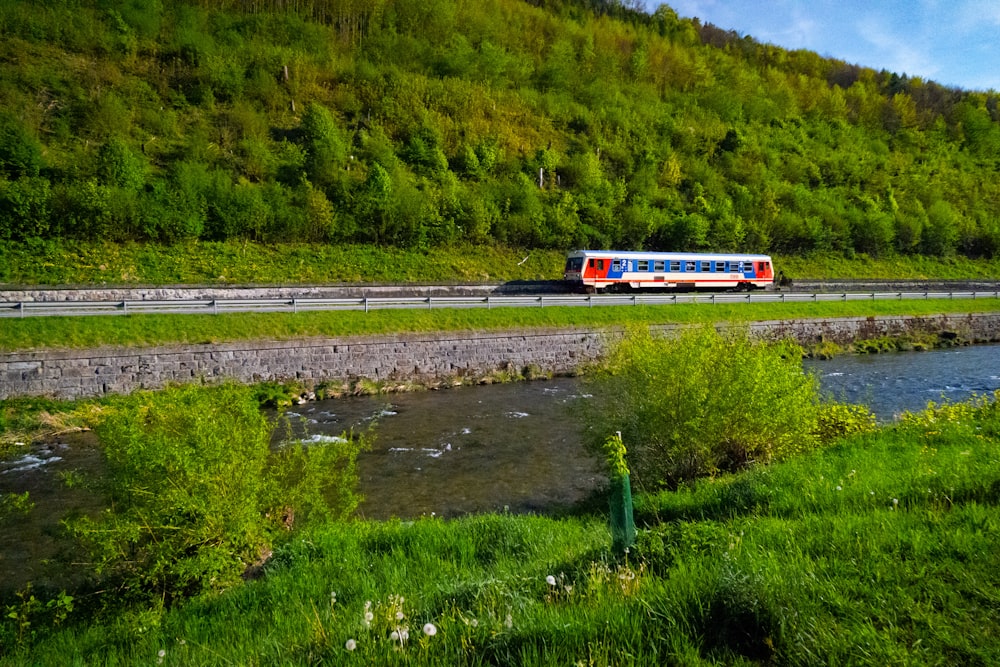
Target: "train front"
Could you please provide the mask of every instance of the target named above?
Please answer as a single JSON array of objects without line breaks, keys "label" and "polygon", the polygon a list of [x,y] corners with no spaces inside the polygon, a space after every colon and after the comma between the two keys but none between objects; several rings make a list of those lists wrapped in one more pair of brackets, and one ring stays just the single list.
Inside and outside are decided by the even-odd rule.
[{"label": "train front", "polygon": [[564,270],[563,279],[569,289],[576,290],[583,290],[583,272],[585,261],[585,257],[584,253],[577,251],[568,254]]}]

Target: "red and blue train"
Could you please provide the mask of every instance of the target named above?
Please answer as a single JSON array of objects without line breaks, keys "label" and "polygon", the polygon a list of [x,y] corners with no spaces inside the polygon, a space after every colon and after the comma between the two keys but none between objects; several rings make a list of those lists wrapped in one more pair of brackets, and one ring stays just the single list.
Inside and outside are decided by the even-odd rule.
[{"label": "red and blue train", "polygon": [[744,290],[772,288],[774,283],[773,263],[770,256],[754,254],[728,254],[579,250],[568,253],[564,271],[564,280],[574,289],[591,293],[645,289],[702,290]]}]

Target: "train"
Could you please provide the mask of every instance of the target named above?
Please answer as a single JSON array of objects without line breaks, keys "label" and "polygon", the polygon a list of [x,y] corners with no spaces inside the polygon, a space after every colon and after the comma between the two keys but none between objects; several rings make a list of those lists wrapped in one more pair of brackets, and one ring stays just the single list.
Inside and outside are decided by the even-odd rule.
[{"label": "train", "polygon": [[675,290],[682,291],[705,290],[748,290],[773,288],[775,279],[771,256],[758,254],[730,254],[593,250],[577,250],[568,253],[563,276],[565,282],[572,290],[589,293],[616,292],[635,290]]}]

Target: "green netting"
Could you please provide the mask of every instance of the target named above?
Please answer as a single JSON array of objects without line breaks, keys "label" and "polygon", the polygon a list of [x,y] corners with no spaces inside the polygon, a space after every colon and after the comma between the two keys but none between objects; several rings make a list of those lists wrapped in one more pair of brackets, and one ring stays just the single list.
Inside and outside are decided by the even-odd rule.
[{"label": "green netting", "polygon": [[622,477],[614,476],[610,479],[609,497],[610,501],[610,522],[613,544],[613,550],[618,553],[623,553],[634,544],[636,536],[629,475],[625,473]]}]

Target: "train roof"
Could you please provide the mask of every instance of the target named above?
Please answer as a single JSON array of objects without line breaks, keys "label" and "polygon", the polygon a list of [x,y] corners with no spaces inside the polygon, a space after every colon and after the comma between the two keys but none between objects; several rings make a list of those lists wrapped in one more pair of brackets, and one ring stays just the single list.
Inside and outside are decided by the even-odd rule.
[{"label": "train roof", "polygon": [[567,256],[580,256],[585,257],[596,256],[632,259],[650,259],[679,260],[692,259],[697,260],[701,259],[712,260],[740,260],[753,259],[771,261],[770,255],[745,253],[718,253],[676,252],[657,252],[606,250],[577,250],[569,252]]}]

